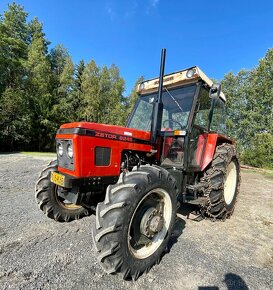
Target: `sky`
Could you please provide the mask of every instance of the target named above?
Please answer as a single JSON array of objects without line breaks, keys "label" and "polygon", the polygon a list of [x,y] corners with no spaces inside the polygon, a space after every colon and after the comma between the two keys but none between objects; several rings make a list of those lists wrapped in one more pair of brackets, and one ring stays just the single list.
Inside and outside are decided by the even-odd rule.
[{"label": "sky", "polygon": [[[267,50],[273,47],[273,1],[265,0],[256,1],[250,0],[209,1],[138,0],[96,0],[18,0],[14,2],[22,5],[29,14],[29,20],[36,16],[43,23],[46,36],[51,42],[51,47],[61,43],[67,48],[75,63],[82,59],[87,62],[93,59],[100,66],[114,64],[119,67],[121,76],[126,80],[126,89],[124,95],[128,95],[133,87],[136,80],[141,76],[150,79],[159,75],[161,48],[167,48],[165,73],[169,73],[197,65],[210,77],[220,80],[226,73],[231,72],[237,73],[241,68],[250,69],[257,65],[259,60],[264,56]],[[0,15],[4,12],[11,1],[0,0]]]}]

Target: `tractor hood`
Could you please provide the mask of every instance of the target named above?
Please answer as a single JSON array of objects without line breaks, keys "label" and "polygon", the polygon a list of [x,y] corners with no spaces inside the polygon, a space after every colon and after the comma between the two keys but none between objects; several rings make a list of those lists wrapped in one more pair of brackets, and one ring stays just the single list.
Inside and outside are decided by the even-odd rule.
[{"label": "tractor hood", "polygon": [[144,131],[136,129],[119,126],[103,124],[94,123],[90,122],[75,122],[71,123],[63,124],[58,131],[57,134],[74,134],[92,136],[97,137],[114,140],[132,142],[139,140],[147,141],[145,143],[150,141],[150,131]]},{"label": "tractor hood", "polygon": [[[57,132],[56,141],[57,153],[60,146],[65,150],[66,154],[57,154],[58,158],[58,168],[59,172],[72,176],[76,178],[112,176],[118,177],[121,169],[122,156],[122,152],[127,151],[136,151],[146,153],[150,152],[152,148],[150,141],[150,132],[125,127],[102,124],[87,122],[76,122],[62,125]],[[68,148],[72,146],[73,150],[73,157],[68,157]]]}]

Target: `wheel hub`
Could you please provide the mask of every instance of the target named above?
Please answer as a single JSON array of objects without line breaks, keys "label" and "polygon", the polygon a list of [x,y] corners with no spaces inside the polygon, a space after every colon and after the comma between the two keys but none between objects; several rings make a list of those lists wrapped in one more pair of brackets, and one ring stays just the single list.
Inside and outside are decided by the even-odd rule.
[{"label": "wheel hub", "polygon": [[163,215],[162,214],[158,209],[154,208],[149,208],[144,214],[141,220],[140,226],[140,230],[142,234],[149,238],[152,238],[154,235],[162,230],[164,223]]},{"label": "wheel hub", "polygon": [[156,233],[160,231],[163,227],[163,218],[161,216],[157,215],[155,216],[154,216],[150,222],[150,223],[149,227],[152,232]]}]

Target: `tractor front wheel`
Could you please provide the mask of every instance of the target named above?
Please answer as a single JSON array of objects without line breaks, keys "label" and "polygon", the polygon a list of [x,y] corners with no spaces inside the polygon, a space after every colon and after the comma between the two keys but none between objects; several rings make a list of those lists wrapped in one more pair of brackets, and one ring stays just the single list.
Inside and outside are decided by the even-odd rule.
[{"label": "tractor front wheel", "polygon": [[53,171],[57,171],[57,161],[55,160],[50,162],[48,166],[42,171],[38,180],[35,187],[35,197],[40,209],[50,218],[60,222],[68,222],[90,215],[89,210],[82,207],[83,206],[76,205],[65,200],[58,195],[58,190],[62,189],[50,181],[50,173]]},{"label": "tractor front wheel", "polygon": [[93,229],[93,238],[94,246],[97,252],[98,259],[107,273],[122,273],[124,279],[133,278],[135,281],[143,272],[147,272],[156,262],[159,262],[166,247],[171,234],[175,219],[177,206],[176,203],[176,193],[177,189],[175,180],[165,169],[155,166],[148,166],[146,165],[139,168],[134,168],[132,172],[121,174],[120,178],[117,184],[108,186],[104,203],[98,203],[96,214],[96,223]]}]

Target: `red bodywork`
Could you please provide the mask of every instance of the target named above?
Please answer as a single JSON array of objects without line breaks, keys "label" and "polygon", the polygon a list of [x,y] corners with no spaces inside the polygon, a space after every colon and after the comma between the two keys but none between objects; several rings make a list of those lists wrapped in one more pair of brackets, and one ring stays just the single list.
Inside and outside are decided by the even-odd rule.
[{"label": "red bodywork", "polygon": [[195,154],[195,158],[197,165],[199,165],[202,172],[209,165],[212,160],[215,150],[216,146],[220,143],[220,144],[225,142],[234,144],[235,142],[231,139],[224,135],[216,133],[202,133],[204,134],[200,134],[198,138],[197,149]]},{"label": "red bodywork", "polygon": [[[67,134],[59,133],[56,135],[56,139],[68,139],[73,140],[74,154],[74,171],[60,167],[57,167],[59,171],[77,178],[83,177],[112,176],[118,176],[120,173],[122,154],[123,151],[127,150],[135,151],[150,152],[153,148],[150,144],[150,132],[125,127],[101,124],[86,122],[76,122],[62,125],[60,129],[82,128],[91,131],[93,135],[83,135],[71,133]],[[199,135],[195,157],[196,163],[202,171],[208,166],[212,159],[215,151],[216,145],[224,142],[233,143],[233,141],[225,136],[215,133],[204,133]],[[110,165],[108,166],[99,166],[95,165],[95,147],[106,147],[111,148]],[[160,158],[159,154],[162,148],[158,148],[158,153],[157,158]]]},{"label": "red bodywork", "polygon": [[[118,126],[109,125],[85,122],[77,122],[62,125],[60,129],[81,128],[94,131],[94,136],[85,136],[74,134],[57,134],[56,139],[73,139],[74,155],[74,161],[75,167],[74,171],[59,167],[59,171],[70,175],[76,177],[103,176],[118,176],[120,173],[121,159],[122,151],[127,150],[150,152],[152,148],[152,146],[148,144],[150,139],[150,132]],[[97,146],[102,147],[110,147],[111,149],[110,166],[95,166],[95,149]]]}]

